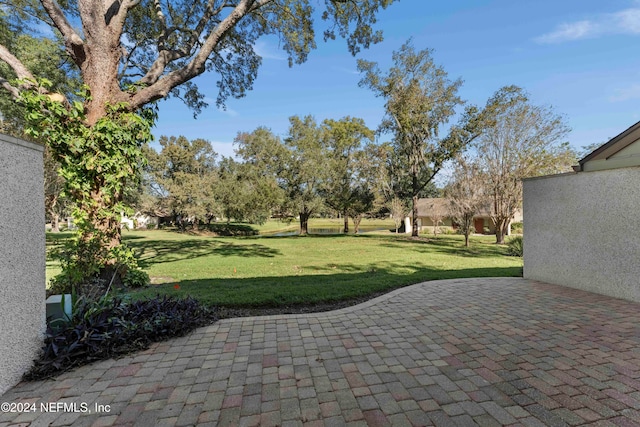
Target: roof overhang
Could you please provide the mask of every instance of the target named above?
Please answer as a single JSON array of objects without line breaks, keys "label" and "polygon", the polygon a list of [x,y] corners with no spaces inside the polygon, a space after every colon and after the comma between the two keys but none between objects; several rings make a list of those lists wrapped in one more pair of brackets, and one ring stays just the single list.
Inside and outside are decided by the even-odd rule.
[{"label": "roof overhang", "polygon": [[574,171],[579,172],[584,170],[585,163],[594,160],[606,160],[630,145],[640,139],[640,121],[639,121],[592,152],[579,161],[579,165],[573,167]]}]

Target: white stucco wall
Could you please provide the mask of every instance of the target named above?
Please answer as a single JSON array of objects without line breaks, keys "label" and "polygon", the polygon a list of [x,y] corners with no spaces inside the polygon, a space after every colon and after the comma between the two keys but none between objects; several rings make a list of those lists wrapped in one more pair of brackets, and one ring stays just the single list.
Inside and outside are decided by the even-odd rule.
[{"label": "white stucco wall", "polygon": [[42,336],[45,326],[45,234],[43,171],[43,148],[38,145],[0,134],[0,354],[0,396],[19,381],[22,375],[31,365],[42,345]]},{"label": "white stucco wall", "polygon": [[640,302],[640,184],[640,167],[627,168],[544,177],[524,180],[524,277]]}]

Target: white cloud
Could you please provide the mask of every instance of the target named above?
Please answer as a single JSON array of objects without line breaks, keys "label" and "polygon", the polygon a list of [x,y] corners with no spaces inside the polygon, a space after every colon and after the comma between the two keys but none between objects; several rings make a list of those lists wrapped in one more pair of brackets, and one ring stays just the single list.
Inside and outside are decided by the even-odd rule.
[{"label": "white cloud", "polygon": [[556,30],[538,37],[535,40],[539,43],[548,44],[580,39],[589,37],[599,32],[599,25],[587,20],[567,24],[567,23],[560,24]]},{"label": "white cloud", "polygon": [[596,37],[613,34],[628,34],[633,35],[640,34],[640,8],[630,8],[614,13],[597,15],[592,20],[583,20],[570,23],[562,23],[553,31],[542,35],[534,39],[537,43],[546,44],[551,44]]},{"label": "white cloud", "polygon": [[634,84],[630,86],[623,89],[618,89],[615,95],[611,96],[609,99],[610,102],[621,102],[629,100],[640,99],[640,84]]},{"label": "white cloud", "polygon": [[623,11],[613,14],[613,18],[616,24],[619,26],[620,32],[631,34],[640,34],[640,9],[628,9]]},{"label": "white cloud", "polygon": [[287,60],[286,55],[283,55],[282,52],[276,50],[269,46],[266,42],[262,41],[258,41],[254,46],[254,50],[258,55],[264,59],[269,59],[282,61]]}]

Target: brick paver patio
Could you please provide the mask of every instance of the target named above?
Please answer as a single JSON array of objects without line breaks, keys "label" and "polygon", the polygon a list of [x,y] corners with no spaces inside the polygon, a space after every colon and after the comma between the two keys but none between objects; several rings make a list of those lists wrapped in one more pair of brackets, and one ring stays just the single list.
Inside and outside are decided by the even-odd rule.
[{"label": "brick paver patio", "polygon": [[[152,346],[149,350],[126,358],[101,362],[66,373],[56,380],[20,384],[0,397],[0,402],[37,404],[34,412],[0,414],[0,425],[90,425],[191,426],[360,426],[493,425],[556,426],[572,425],[621,426],[640,425],[640,304],[518,278],[486,278],[428,282],[404,288],[355,307],[327,313],[231,319],[198,330],[188,336]],[[50,402],[55,412],[43,412],[39,404]]]}]

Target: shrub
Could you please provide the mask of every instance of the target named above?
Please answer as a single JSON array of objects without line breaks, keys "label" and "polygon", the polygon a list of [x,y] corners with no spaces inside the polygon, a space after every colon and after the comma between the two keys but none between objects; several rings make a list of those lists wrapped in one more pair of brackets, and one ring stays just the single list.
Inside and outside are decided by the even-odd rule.
[{"label": "shrub", "polygon": [[[64,242],[61,247],[52,252],[52,258],[60,261],[62,272],[51,280],[48,294],[60,294],[71,293],[74,288],[79,294],[95,299],[104,294],[110,289],[127,282],[127,275],[132,287],[140,287],[149,283],[149,277],[138,266],[137,260],[133,250],[122,244],[109,250],[105,249],[103,242],[99,239],[84,241],[77,236]],[[100,259],[105,259],[104,251],[110,252],[108,258],[116,259],[115,265],[106,266],[101,264]]]},{"label": "shrub", "polygon": [[159,297],[127,303],[120,298],[110,298],[104,297],[96,301],[90,301],[80,298],[74,307],[74,313],[69,321],[48,326],[41,355],[29,372],[23,377],[27,380],[36,380],[51,377],[77,366],[147,348],[151,343],[186,334],[197,327],[209,324],[216,320],[215,312],[192,298],[179,299],[174,297]]},{"label": "shrub", "polygon": [[523,236],[517,236],[510,239],[507,243],[507,255],[512,256],[523,257]]},{"label": "shrub", "polygon": [[150,278],[148,274],[144,271],[136,268],[137,269],[129,269],[125,275],[123,282],[127,287],[134,288],[140,288],[146,286],[150,283]]},{"label": "shrub", "polygon": [[523,234],[523,223],[521,222],[515,222],[511,224],[511,232],[515,234]]}]

